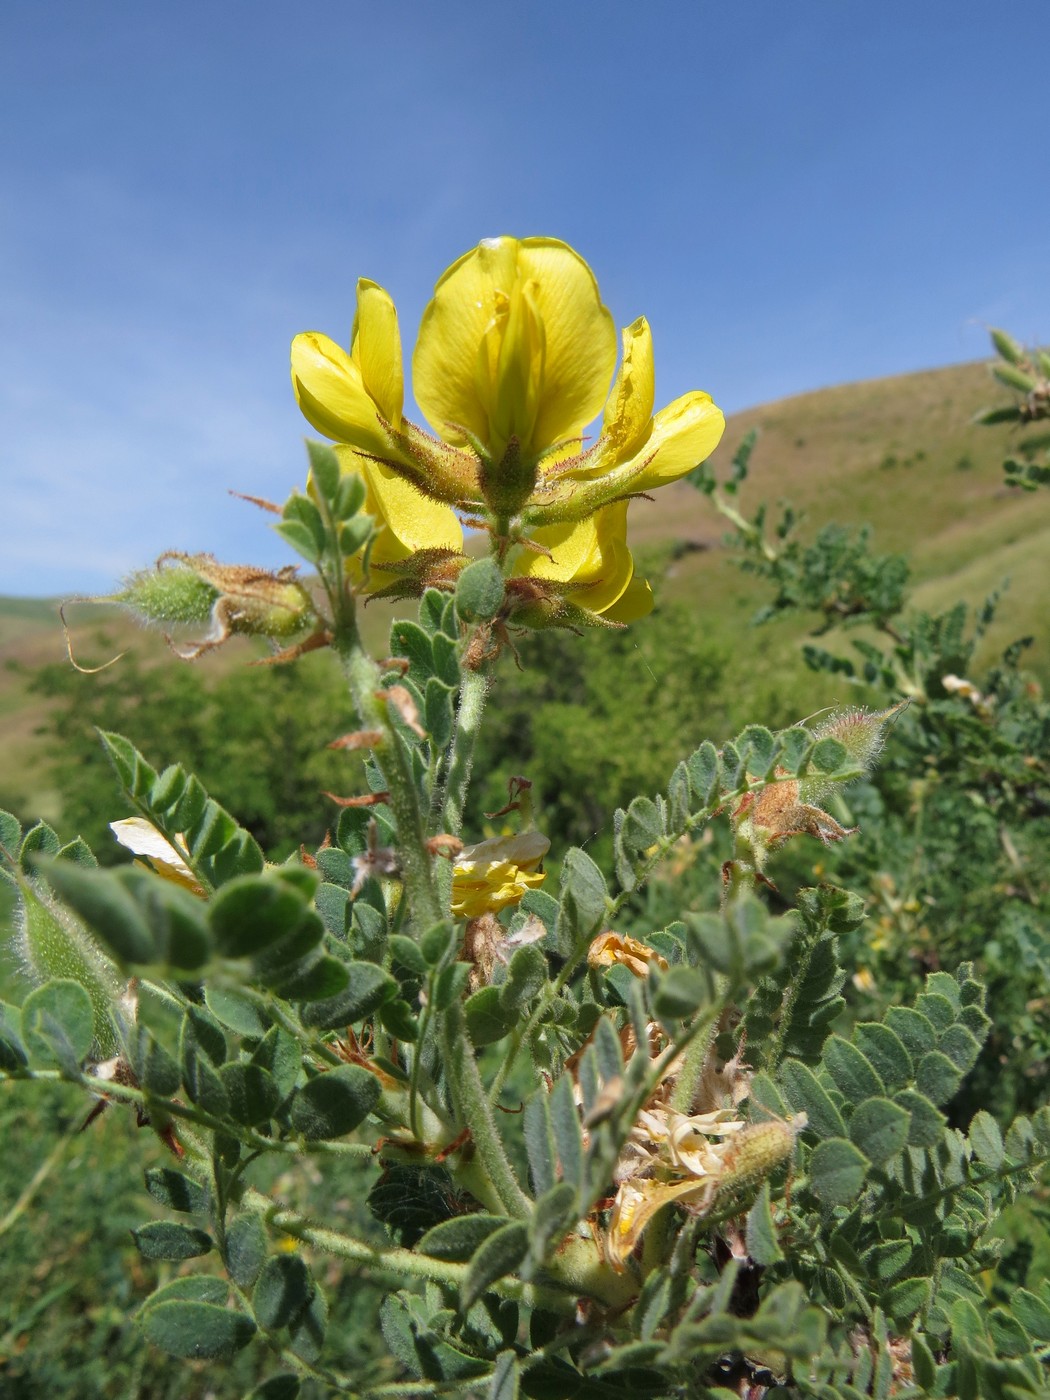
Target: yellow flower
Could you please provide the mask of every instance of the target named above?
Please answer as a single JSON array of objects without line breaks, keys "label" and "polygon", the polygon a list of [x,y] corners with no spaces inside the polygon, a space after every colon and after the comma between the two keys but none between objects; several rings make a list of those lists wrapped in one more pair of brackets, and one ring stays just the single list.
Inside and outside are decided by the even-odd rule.
[{"label": "yellow flower", "polygon": [[316,428],[330,438],[350,443],[363,451],[386,455],[396,444],[395,435],[401,426],[404,390],[401,345],[395,308],[389,295],[375,283],[361,278],[357,286],[358,301],[349,354],[327,336],[313,331],[296,336],[292,348],[292,378],[297,400],[303,413]]},{"label": "yellow flower", "polygon": [[[355,473],[363,479],[367,496],[362,510],[372,517],[376,530],[370,554],[369,588],[372,592],[396,582],[399,573],[383,569],[385,564],[397,564],[424,550],[463,550],[463,532],[455,512],[447,505],[426,497],[410,482],[380,461],[364,457],[345,446],[336,446],[335,451],[344,474]],[[347,572],[358,581],[363,577],[363,566],[359,554],[347,560]]]},{"label": "yellow flower", "polygon": [[479,499],[473,462],[436,441],[402,416],[404,389],[401,344],[395,307],[388,293],[374,282],[360,278],[357,289],[358,302],[349,353],[323,333],[312,331],[295,336],[291,349],[291,377],[297,401],[305,417],[323,435],[344,444],[425,489],[431,497],[449,503]]},{"label": "yellow flower", "polygon": [[145,857],[146,861],[136,861],[136,865],[144,865],[162,878],[190,890],[193,894],[202,895],[203,889],[192,869],[188,866],[182,853],[146,820],[138,816],[109,823],[110,828],[118,842],[138,856]]},{"label": "yellow flower", "polygon": [[573,249],[554,238],[486,238],[444,273],[425,312],[413,358],[413,381],[417,401],[437,434],[452,444],[481,443],[492,460],[499,461],[513,437],[525,458],[535,458],[565,440],[576,438],[601,409],[615,365],[616,343],[614,324],[589,267]]},{"label": "yellow flower", "polygon": [[[651,333],[643,317],[623,332],[623,361],[609,394],[616,358],[616,333],[591,269],[571,247],[553,238],[489,238],[456,261],[440,279],[423,317],[413,357],[414,394],[438,439],[404,419],[401,347],[394,306],[386,291],[368,280],[358,283],[358,309],[349,353],[318,331],[297,336],[292,346],[292,377],[298,402],[307,419],[326,435],[380,461],[436,499],[468,508],[482,503],[503,523],[516,519],[527,528],[579,522],[605,507],[681,477],[710,454],[722,433],[724,418],[705,393],[691,392],[654,415],[654,369]],[[631,569],[622,565],[612,578],[602,573],[601,588],[619,596],[631,586]],[[599,440],[586,452],[581,448],[586,427],[601,411],[605,408]]]},{"label": "yellow flower", "polygon": [[545,519],[577,520],[622,492],[642,493],[679,479],[707,458],[718,444],[724,430],[724,416],[706,393],[691,390],[654,415],[655,373],[651,331],[645,317],[640,317],[622,332],[623,350],[620,368],[606,404],[599,439],[593,450],[574,459],[564,459],[559,470],[552,471],[560,501],[547,504],[543,512]]},{"label": "yellow flower", "polygon": [[537,831],[486,840],[463,848],[454,864],[451,909],[457,917],[471,919],[494,913],[519,902],[528,889],[540,885],[546,876],[537,870],[550,845],[549,840]]},{"label": "yellow flower", "polygon": [[523,550],[515,562],[512,572],[517,576],[531,577],[563,585],[569,602],[612,621],[629,622],[647,614],[652,609],[652,592],[646,580],[634,578],[634,562],[626,540],[627,500],[604,507],[584,520],[541,527],[532,532],[531,538],[548,550],[549,554]]}]

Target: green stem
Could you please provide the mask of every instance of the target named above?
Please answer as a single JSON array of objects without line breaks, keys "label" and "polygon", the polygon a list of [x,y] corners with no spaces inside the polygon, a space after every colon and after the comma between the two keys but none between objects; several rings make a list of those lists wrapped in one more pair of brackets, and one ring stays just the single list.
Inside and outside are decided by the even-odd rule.
[{"label": "green stem", "polygon": [[435,882],[431,856],[426,847],[426,825],[408,756],[380,698],[380,673],[374,661],[363,649],[353,613],[348,611],[341,620],[333,639],[333,646],[340,660],[360,723],[366,729],[379,731],[384,738],[374,747],[388,784],[389,804],[396,823],[403,881],[413,920],[420,932],[441,919],[441,902]]},{"label": "green stem", "polygon": [[490,669],[486,666],[479,670],[466,670],[463,676],[458,703],[455,728],[449,752],[448,773],[441,815],[444,832],[458,836],[461,830],[476,746],[489,686]]},{"label": "green stem", "polygon": [[[405,1248],[375,1246],[333,1229],[318,1226],[297,1212],[283,1208],[261,1193],[250,1189],[242,1200],[247,1208],[261,1213],[271,1227],[333,1255],[368,1266],[375,1273],[428,1280],[459,1289],[467,1277],[470,1265],[433,1258]],[[558,1288],[526,1283],[508,1276],[492,1285],[491,1289],[502,1296],[566,1315],[574,1311],[574,1295]]]},{"label": "green stem", "polygon": [[520,1219],[529,1218],[532,1204],[521,1188],[505,1151],[471,1046],[460,1006],[455,1002],[442,1017],[442,1037],[446,1071],[458,1119],[464,1127],[468,1127],[481,1164],[504,1209],[513,1217]]}]

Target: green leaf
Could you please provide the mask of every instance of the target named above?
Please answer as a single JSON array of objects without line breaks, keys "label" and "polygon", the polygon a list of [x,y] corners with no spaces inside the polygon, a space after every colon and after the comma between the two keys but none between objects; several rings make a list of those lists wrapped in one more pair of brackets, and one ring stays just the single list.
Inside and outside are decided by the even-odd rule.
[{"label": "green leaf", "polygon": [[771,1207],[769,1183],[767,1179],[762,1184],[758,1195],[747,1216],[746,1231],[746,1242],[749,1255],[759,1266],[769,1266],[783,1259],[784,1255],[779,1245]]},{"label": "green leaf", "polygon": [[435,676],[453,689],[458,688],[460,681],[460,674],[456,642],[442,633],[437,633],[432,640]]},{"label": "green leaf", "polygon": [[873,1163],[880,1164],[900,1152],[907,1143],[910,1129],[910,1115],[906,1110],[884,1098],[874,1097],[860,1103],[855,1109],[849,1121],[849,1132],[851,1140]]},{"label": "green leaf", "polygon": [[760,725],[750,725],[737,737],[736,746],[741,755],[747,773],[754,778],[765,778],[773,765],[777,746],[776,738],[770,730]]},{"label": "green leaf", "polygon": [[434,652],[432,639],[421,626],[407,619],[399,619],[391,624],[390,635],[391,655],[407,659],[409,663],[408,676],[420,686],[426,686],[434,671]]},{"label": "green leaf", "polygon": [[388,940],[389,948],[394,959],[405,969],[420,976],[425,976],[429,970],[429,965],[421,950],[419,942],[402,934],[391,934]]},{"label": "green leaf", "polygon": [[356,1128],[374,1108],[380,1096],[381,1088],[378,1078],[358,1065],[343,1065],[319,1075],[300,1088],[292,1102],[291,1121],[294,1130],[309,1140],[327,1140],[343,1136]]},{"label": "green leaf", "polygon": [[899,1323],[903,1323],[926,1306],[929,1302],[932,1280],[927,1277],[915,1277],[902,1280],[890,1287],[882,1297],[882,1305],[889,1316]]},{"label": "green leaf", "polygon": [[656,803],[648,797],[638,796],[631,801],[624,816],[622,828],[622,838],[628,850],[639,853],[647,850],[658,842],[664,833],[664,823]]},{"label": "green leaf", "polygon": [[496,986],[484,986],[470,996],[464,1004],[464,1011],[468,1033],[473,1044],[477,1048],[500,1041],[513,1029],[519,1019],[517,1013],[504,1008],[500,994],[502,989]]},{"label": "green leaf", "polygon": [[561,1164],[564,1179],[583,1191],[584,1154],[578,1110],[575,1101],[573,1082],[569,1074],[563,1074],[556,1080],[551,1092],[544,1101],[549,1111],[551,1128]]},{"label": "green leaf", "polygon": [[222,1080],[208,1057],[196,1042],[190,1041],[183,1044],[181,1076],[187,1093],[192,1101],[208,1114],[221,1119],[229,1112],[229,1099]]},{"label": "green leaf", "polygon": [[250,1341],[256,1330],[254,1322],[243,1314],[207,1303],[177,1300],[165,1302],[145,1310],[142,1315],[142,1327],[147,1340],[174,1356],[194,1360],[227,1360]]},{"label": "green leaf", "polygon": [[1013,1314],[1033,1340],[1042,1345],[1050,1345],[1050,1305],[1023,1287],[1012,1290],[1010,1304]]},{"label": "green leaf", "polygon": [[323,550],[310,527],[302,521],[292,519],[279,521],[273,528],[276,533],[284,539],[287,544],[311,564],[316,564]]},{"label": "green leaf", "polygon": [[911,1342],[911,1351],[913,1367],[916,1381],[924,1393],[933,1393],[937,1377],[937,1364],[927,1342],[921,1334],[912,1331]]},{"label": "green leaf", "polygon": [[337,456],[329,444],[311,440],[307,440],[306,444],[313,481],[323,499],[330,503],[335,501],[341,484],[341,470]]},{"label": "green leaf", "polygon": [[342,1029],[363,1019],[398,994],[398,982],[377,964],[362,960],[356,960],[346,965],[348,983],[344,990],[334,997],[312,1001],[302,1009],[302,1021],[305,1026],[322,1030]]},{"label": "green leaf", "polygon": [[908,1142],[911,1147],[933,1147],[940,1141],[945,1121],[943,1116],[929,1099],[914,1090],[906,1089],[894,1094],[894,1102],[909,1112],[911,1116]]},{"label": "green leaf", "polygon": [[63,846],[57,854],[59,859],[71,861],[83,867],[94,869],[98,868],[98,861],[86,843],[78,836],[72,841]]},{"label": "green leaf", "polygon": [[141,908],[115,872],[87,870],[71,863],[54,861],[48,864],[44,872],[48,882],[68,905],[82,918],[109,951],[124,965],[144,965],[155,961],[155,940]]},{"label": "green leaf", "polygon": [[121,785],[130,796],[137,798],[143,797],[157,781],[157,774],[130,742],[118,734],[99,730],[99,736],[106,754],[113,766]]},{"label": "green leaf", "polygon": [[194,1045],[202,1051],[216,1067],[226,1062],[228,1051],[227,1041],[221,1026],[203,1009],[192,1005],[187,1008],[180,1030],[180,1035],[183,1051],[189,1045]]},{"label": "green leaf", "polygon": [[952,1062],[962,1075],[973,1068],[980,1054],[980,1043],[965,1025],[957,1023],[946,1030],[942,1035],[938,1043],[938,1050]]},{"label": "green leaf", "polygon": [[59,1064],[65,1072],[75,1074],[80,1063],[87,1057],[94,1039],[94,1013],[90,997],[79,983],[66,979],[55,979],[30,992],[22,1006],[21,1017],[21,1040],[30,1054]]},{"label": "green leaf", "polygon": [[443,752],[447,747],[452,735],[454,714],[451,689],[434,676],[427,680],[424,695],[424,725],[434,747]]},{"label": "green leaf", "polygon": [[824,1062],[828,1072],[848,1103],[858,1104],[868,1097],[884,1094],[884,1085],[871,1063],[861,1051],[850,1042],[837,1035],[832,1035],[824,1047]]},{"label": "green leaf", "polygon": [[503,603],[505,588],[503,574],[496,560],[489,556],[468,564],[460,573],[455,590],[456,613],[466,622],[487,621],[495,617]]},{"label": "green leaf", "polygon": [[914,1252],[914,1244],[910,1238],[905,1237],[897,1240],[887,1241],[874,1246],[864,1254],[862,1262],[869,1275],[876,1280],[888,1281],[900,1274],[909,1263]]},{"label": "green leaf", "polygon": [[884,1015],[884,1024],[896,1034],[914,1059],[935,1048],[937,1041],[937,1031],[933,1024],[920,1012],[908,1007],[890,1007]]},{"label": "green leaf", "polygon": [[332,1001],[347,988],[349,981],[349,971],[347,965],[339,958],[327,955],[307,957],[281,977],[268,979],[269,984],[278,995],[285,999],[305,1002]]},{"label": "green leaf", "polygon": [[316,1362],[322,1351],[328,1320],[328,1307],[323,1291],[316,1285],[307,1306],[289,1323],[289,1340],[292,1351],[309,1364]]},{"label": "green leaf", "polygon": [[300,957],[321,939],[323,931],[320,921],[312,916],[302,895],[286,882],[269,875],[248,875],[230,880],[215,895],[208,907],[209,920],[220,954],[228,958],[257,957],[290,935],[298,935],[308,928],[313,939],[296,939],[296,957]]},{"label": "green leaf", "polygon": [[1002,1135],[996,1120],[986,1110],[979,1110],[971,1121],[968,1135],[971,1146],[978,1160],[984,1165],[996,1170],[1003,1164],[1005,1153]]},{"label": "green leaf", "polygon": [[181,973],[198,971],[208,962],[211,952],[211,941],[205,917],[205,907],[200,898],[172,883],[139,869],[124,867],[116,872],[116,878],[131,893],[149,928],[153,944],[152,961]]},{"label": "green leaf", "polygon": [[954,1063],[945,1055],[938,1051],[931,1051],[922,1057],[916,1068],[916,1090],[936,1105],[946,1103],[955,1095],[961,1082],[962,1075]]},{"label": "green leaf", "polygon": [[559,908],[556,936],[563,953],[570,954],[596,934],[606,912],[607,894],[604,878],[598,866],[582,849],[574,847],[568,850],[562,864]]},{"label": "green leaf", "polygon": [[441,969],[435,979],[433,1001],[434,1009],[438,1011],[447,1010],[459,997],[467,982],[473,967],[471,963],[457,961]]},{"label": "green leaf", "polygon": [[561,1241],[575,1225],[579,1217],[578,1196],[574,1187],[568,1182],[560,1182],[553,1186],[536,1201],[529,1228],[530,1234],[530,1254],[536,1264],[542,1264],[546,1259],[552,1247]]},{"label": "green leaf", "polygon": [[465,1313],[493,1283],[518,1269],[530,1251],[528,1227],[522,1222],[514,1222],[497,1230],[482,1243],[472,1258],[460,1294],[460,1310]]},{"label": "green leaf", "polygon": [[797,773],[804,757],[809,751],[812,744],[812,736],[804,727],[794,726],[777,733],[777,762],[791,774]]},{"label": "green leaf", "polygon": [[846,1132],[845,1124],[839,1111],[811,1070],[799,1061],[788,1059],[781,1065],[780,1076],[784,1091],[793,1108],[806,1112],[809,1128],[821,1138],[833,1138],[844,1137]]},{"label": "green leaf", "polygon": [[246,996],[231,989],[206,986],[204,992],[205,1003],[212,1015],[224,1026],[245,1037],[262,1038],[270,1027],[270,1020],[256,1003]]},{"label": "green leaf", "polygon": [[229,1097],[229,1112],[236,1121],[245,1125],[255,1127],[269,1122],[281,1101],[282,1096],[272,1075],[255,1063],[238,1061],[223,1066],[219,1073]]},{"label": "green leaf", "polygon": [[913,1069],[911,1057],[903,1042],[895,1032],[886,1025],[875,1022],[862,1022],[854,1027],[852,1038],[857,1048],[866,1056],[888,1089],[902,1088],[912,1079]]},{"label": "green leaf", "polygon": [[211,1303],[221,1306],[227,1301],[229,1294],[229,1285],[219,1279],[207,1274],[194,1274],[177,1278],[159,1288],[147,1297],[142,1309],[147,1310],[168,1301],[181,1300]]},{"label": "green leaf", "polygon": [[22,835],[21,824],[13,814],[0,808],[0,852],[13,864],[21,845]]},{"label": "green leaf", "polygon": [[506,981],[499,988],[500,1003],[506,1012],[517,1014],[548,984],[548,967],[546,957],[539,946],[533,944],[520,947],[513,953],[508,968]]},{"label": "green leaf", "polygon": [[290,1033],[275,1025],[269,1030],[255,1049],[252,1057],[253,1061],[272,1075],[283,1101],[295,1086],[301,1068],[302,1054],[299,1043]]},{"label": "green leaf", "polygon": [[510,1223],[507,1218],[483,1213],[476,1213],[462,1216],[455,1216],[436,1225],[422,1236],[416,1247],[421,1253],[440,1259],[455,1262],[464,1262],[470,1259],[485,1240],[497,1230]]},{"label": "green leaf", "polygon": [[25,835],[19,853],[19,865],[24,872],[31,874],[40,857],[56,857],[61,847],[61,843],[56,833],[46,822],[38,821]]},{"label": "green leaf", "polygon": [[180,1066],[167,1050],[143,1024],[137,1024],[129,1034],[128,1053],[132,1068],[139,1085],[150,1093],[162,1098],[170,1097],[177,1092],[181,1083]]},{"label": "green leaf", "polygon": [[492,1373],[487,1393],[486,1400],[518,1400],[520,1383],[520,1372],[516,1355],[511,1351],[502,1351],[497,1357]]},{"label": "green leaf", "polygon": [[145,1184],[150,1196],[164,1206],[184,1213],[207,1214],[209,1206],[209,1195],[206,1189],[188,1176],[171,1168],[163,1167],[151,1167],[145,1171]]},{"label": "green leaf", "polygon": [[823,1203],[829,1205],[842,1205],[851,1202],[863,1189],[869,1164],[868,1160],[854,1144],[843,1138],[829,1138],[818,1144],[809,1160],[809,1173],[814,1192]]},{"label": "green leaf", "polygon": [[824,774],[836,773],[850,765],[849,755],[844,745],[834,738],[828,736],[818,740],[814,745],[809,756],[808,767]]},{"label": "green leaf", "polygon": [[685,760],[690,785],[702,808],[708,804],[713,796],[719,769],[717,751],[711,741],[706,741]]},{"label": "green leaf", "polygon": [[921,993],[916,999],[915,1007],[935,1028],[938,1033],[942,1032],[955,1022],[956,1010],[951,1000],[940,992]]},{"label": "green leaf", "polygon": [[149,1259],[178,1261],[200,1256],[209,1252],[213,1246],[212,1238],[204,1231],[170,1221],[154,1221],[131,1231],[140,1254]]},{"label": "green leaf", "polygon": [[266,1260],[268,1249],[267,1234],[260,1218],[254,1215],[244,1214],[235,1218],[228,1226],[226,1232],[224,1261],[232,1281],[243,1289],[252,1288]]},{"label": "green leaf", "polygon": [[455,929],[451,921],[446,920],[435,924],[422,935],[419,944],[420,950],[428,966],[435,967],[442,963],[452,948],[455,941]]},{"label": "green leaf", "polygon": [[280,1254],[268,1259],[253,1289],[252,1306],[258,1323],[268,1331],[273,1331],[290,1324],[309,1302],[315,1286],[309,1270],[299,1254]]},{"label": "green leaf", "polygon": [[536,1194],[542,1194],[555,1184],[556,1159],[557,1155],[545,1096],[534,1095],[526,1101],[521,1121],[526,1150],[533,1187]]},{"label": "green leaf", "polygon": [[700,972],[694,968],[679,966],[653,977],[652,1007],[654,1012],[661,1020],[673,1022],[689,1017],[709,999],[709,984]]},{"label": "green leaf", "polygon": [[20,1026],[20,1014],[16,1008],[11,1008],[0,1002],[0,1072],[18,1072],[27,1062],[27,1057],[16,1028]]}]

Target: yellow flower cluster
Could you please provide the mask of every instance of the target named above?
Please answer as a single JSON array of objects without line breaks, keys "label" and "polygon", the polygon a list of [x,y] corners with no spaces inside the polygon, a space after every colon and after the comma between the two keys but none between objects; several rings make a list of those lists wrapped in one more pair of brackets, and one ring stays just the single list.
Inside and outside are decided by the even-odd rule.
[{"label": "yellow flower cluster", "polygon": [[[292,345],[292,381],[301,410],[316,430],[337,442],[344,470],[358,472],[368,487],[367,509],[380,531],[372,552],[376,569],[426,547],[459,549],[463,539],[457,512],[483,519],[504,547],[517,545],[510,572],[572,601],[572,606],[613,621],[627,621],[648,611],[652,598],[645,580],[635,579],[633,560],[625,538],[628,499],[683,476],[712,452],[724,429],[723,415],[707,395],[694,390],[654,414],[654,364],[650,326],[640,317],[622,332],[623,354],[615,380],[616,333],[592,272],[575,250],[553,238],[486,239],[443,274],[424,313],[413,357],[413,391],[433,434],[405,419],[401,341],[394,302],[380,286],[362,278],[349,351],[318,331],[298,335]],[[585,427],[601,413],[601,429],[593,446],[584,449]]]}]

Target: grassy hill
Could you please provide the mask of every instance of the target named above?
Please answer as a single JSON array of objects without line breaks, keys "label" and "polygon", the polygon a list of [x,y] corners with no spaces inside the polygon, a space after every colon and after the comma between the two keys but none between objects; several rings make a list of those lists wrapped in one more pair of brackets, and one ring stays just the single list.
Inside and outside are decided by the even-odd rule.
[{"label": "grassy hill", "polygon": [[[747,410],[732,417],[714,464],[723,471],[741,438],[753,427],[760,431],[741,505],[747,514],[760,502],[788,498],[807,515],[807,531],[830,521],[874,526],[876,548],[907,552],[912,564],[918,605],[936,609],[964,598],[976,605],[1008,578],[1011,584],[984,645],[987,656],[1017,636],[1045,629],[1046,560],[1050,554],[1050,491],[1026,496],[1003,485],[1000,464],[1009,447],[1011,428],[976,428],[971,421],[976,410],[1003,397],[983,364],[967,364],[817,391]],[[750,631],[749,621],[765,596],[764,585],[735,569],[722,543],[725,527],[704,496],[680,483],[631,508],[631,540],[638,551],[679,546],[663,586],[669,596],[696,601],[704,629],[732,654],[733,679],[748,695],[752,718],[777,723],[844,696],[827,694],[828,680],[807,674],[799,656],[796,625]],[[19,794],[50,820],[60,817],[60,798],[42,775],[38,701],[27,688],[36,667],[65,658],[65,643],[54,600],[0,598],[0,794]],[[76,604],[70,610],[72,648],[82,665],[99,665],[129,646],[149,665],[176,665],[160,637],[142,632],[120,614],[96,605]],[[201,664],[220,674],[251,656],[250,644],[239,641]],[[366,627],[380,648],[390,609],[378,603],[365,612]],[[698,727],[703,728],[702,697],[698,697]]]}]

